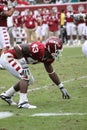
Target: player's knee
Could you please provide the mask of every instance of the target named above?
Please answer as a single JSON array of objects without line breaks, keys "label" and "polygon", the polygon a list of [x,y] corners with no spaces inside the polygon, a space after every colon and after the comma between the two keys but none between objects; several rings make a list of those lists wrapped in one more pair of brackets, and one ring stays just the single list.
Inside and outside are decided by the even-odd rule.
[{"label": "player's knee", "polygon": [[34,83],[34,77],[29,75],[28,77],[23,75],[22,75],[20,79],[22,79],[28,81],[28,85],[30,85]]}]

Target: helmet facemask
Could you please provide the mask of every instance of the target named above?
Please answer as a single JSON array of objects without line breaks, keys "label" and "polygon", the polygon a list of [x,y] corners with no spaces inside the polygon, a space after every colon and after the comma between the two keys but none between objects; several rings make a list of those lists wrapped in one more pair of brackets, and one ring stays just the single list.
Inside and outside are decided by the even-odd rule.
[{"label": "helmet facemask", "polygon": [[61,40],[59,38],[55,37],[52,37],[48,39],[46,43],[46,47],[48,51],[52,56],[54,59],[59,59],[60,53],[61,55],[62,44]]}]

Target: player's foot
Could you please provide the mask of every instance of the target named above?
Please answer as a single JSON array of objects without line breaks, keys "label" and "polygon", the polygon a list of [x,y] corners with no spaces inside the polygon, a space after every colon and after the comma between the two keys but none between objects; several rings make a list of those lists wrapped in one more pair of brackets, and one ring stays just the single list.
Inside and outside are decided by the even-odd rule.
[{"label": "player's foot", "polygon": [[17,105],[12,99],[11,97],[5,95],[7,94],[3,93],[0,95],[0,98],[6,102],[10,105]]},{"label": "player's foot", "polygon": [[20,104],[18,104],[18,108],[22,108],[33,109],[38,108],[36,106],[32,105],[31,105],[27,102],[26,101]]},{"label": "player's foot", "polygon": [[1,70],[5,70],[5,69],[0,63],[0,68]]}]

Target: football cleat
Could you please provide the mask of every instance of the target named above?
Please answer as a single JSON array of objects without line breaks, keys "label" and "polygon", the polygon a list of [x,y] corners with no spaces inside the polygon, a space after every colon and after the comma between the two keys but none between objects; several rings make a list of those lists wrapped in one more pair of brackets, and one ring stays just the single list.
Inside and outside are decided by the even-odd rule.
[{"label": "football cleat", "polygon": [[0,63],[0,68],[1,70],[5,70],[5,69]]},{"label": "football cleat", "polygon": [[3,93],[0,95],[0,98],[6,102],[10,105],[17,105],[11,98],[11,97],[5,95],[7,94]]},{"label": "football cleat", "polygon": [[31,105],[26,101],[20,104],[18,104],[18,108],[22,108],[33,109],[38,108],[36,106],[32,105]]}]

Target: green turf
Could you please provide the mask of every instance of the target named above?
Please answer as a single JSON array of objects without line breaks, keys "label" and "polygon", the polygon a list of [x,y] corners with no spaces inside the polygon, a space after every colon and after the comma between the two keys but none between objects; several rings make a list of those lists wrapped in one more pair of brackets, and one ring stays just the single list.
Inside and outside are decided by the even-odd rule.
[{"label": "green turf", "polygon": [[[46,73],[44,69],[43,64],[33,65],[29,65],[31,71],[35,79],[35,83],[33,85],[29,86],[29,90],[36,88],[40,88],[39,90],[33,91],[29,91],[28,96],[30,103],[37,106],[37,109],[31,109],[33,110],[27,109],[19,109],[15,106],[10,106],[0,99],[0,112],[5,112],[9,111],[15,114],[11,117],[0,119],[0,130],[87,130],[87,76],[87,60],[83,55],[81,49],[81,47],[76,47],[74,48],[64,48],[62,54],[62,55],[59,60],[54,62],[53,65],[55,70],[60,77],[60,78],[69,92],[71,96],[71,100],[66,100],[62,99],[61,93],[57,87],[52,82],[49,78],[47,73]],[[0,93],[1,93],[6,90],[11,86],[16,83],[18,79],[15,78],[11,75],[5,70],[0,70]],[[86,113],[86,115],[77,115],[57,116],[48,116],[36,117],[32,117],[32,115],[38,113]],[[14,99],[17,103],[19,99],[19,94],[16,94],[14,98]],[[64,81],[69,81],[70,82],[66,82]]]}]

